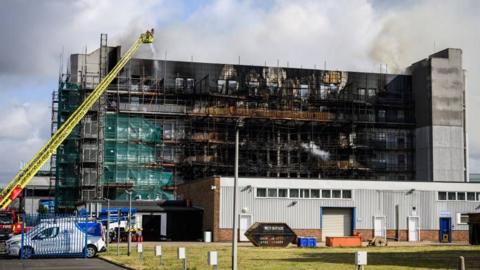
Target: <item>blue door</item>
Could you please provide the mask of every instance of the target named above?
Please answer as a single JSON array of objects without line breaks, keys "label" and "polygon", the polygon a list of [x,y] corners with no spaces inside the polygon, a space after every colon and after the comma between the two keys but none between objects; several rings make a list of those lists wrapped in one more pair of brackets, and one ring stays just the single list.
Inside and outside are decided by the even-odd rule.
[{"label": "blue door", "polygon": [[452,241],[451,236],[451,218],[449,217],[441,217],[440,220],[439,240],[441,242],[450,242]]}]

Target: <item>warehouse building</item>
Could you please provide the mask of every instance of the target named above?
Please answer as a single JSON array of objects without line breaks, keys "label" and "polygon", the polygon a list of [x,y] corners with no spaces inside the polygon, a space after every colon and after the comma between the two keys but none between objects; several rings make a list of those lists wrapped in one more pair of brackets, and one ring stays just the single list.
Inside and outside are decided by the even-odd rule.
[{"label": "warehouse building", "polygon": [[[239,178],[239,240],[247,241],[244,233],[254,222],[285,222],[300,236],[314,236],[324,241],[326,236],[348,236],[358,233],[366,240],[379,236],[398,241],[468,241],[468,213],[477,212],[480,205],[480,183],[400,181],[393,183],[389,181],[347,180],[280,179],[274,178]],[[233,177],[214,177],[179,186],[179,192],[196,202],[196,206],[204,209],[203,223],[204,229],[213,232],[214,241],[226,241],[231,239],[232,229]]]},{"label": "warehouse building", "polygon": [[[234,173],[235,133],[241,121],[239,174],[252,198],[251,211],[266,211],[276,203],[287,199],[293,204],[288,211],[298,209],[296,223],[288,225],[297,230],[315,230],[314,235],[327,235],[322,227],[330,220],[322,215],[343,216],[342,220],[351,220],[343,234],[348,235],[359,229],[373,231],[373,216],[384,216],[385,234],[397,229],[400,240],[406,223],[405,215],[418,224],[419,232],[439,231],[440,214],[432,210],[427,223],[425,207],[436,205],[445,192],[447,199],[454,195],[459,201],[445,200],[441,205],[442,217],[449,215],[452,232],[457,231],[456,214],[474,210],[470,206],[478,199],[470,200],[475,185],[468,182],[465,112],[464,72],[462,66],[461,49],[446,49],[412,65],[405,74],[371,73],[269,66],[256,66],[139,59],[132,59],[52,159],[51,169],[55,174],[56,208],[68,212],[79,204],[103,198],[121,202],[127,199],[126,190],[132,190],[134,199],[140,201],[160,201],[184,198],[203,209],[203,230],[214,230],[214,239],[225,240],[229,237],[221,232],[232,225],[224,220],[229,213],[226,202],[218,199],[228,195],[228,180]],[[53,96],[52,131],[56,129],[92,90],[121,57],[121,47],[108,47],[106,35],[102,35],[100,48],[92,53],[71,55],[69,68]],[[371,207],[363,198],[369,192],[376,194],[376,201],[396,196],[397,211],[362,212]],[[221,196],[208,201],[212,189],[199,192],[191,188],[205,181],[219,181],[209,185]],[[252,214],[250,223],[257,221],[282,221],[281,215],[275,217]],[[365,188],[348,188],[349,183],[363,183]],[[301,220],[303,216],[318,217],[316,221]],[[309,202],[312,206],[303,208],[304,202]],[[277,192],[278,198],[267,198]],[[332,200],[326,198],[329,189]],[[283,216],[286,223],[292,217]],[[450,207],[451,202],[460,208]],[[412,194],[400,195],[411,190]],[[312,185],[303,188],[296,185]]]}]

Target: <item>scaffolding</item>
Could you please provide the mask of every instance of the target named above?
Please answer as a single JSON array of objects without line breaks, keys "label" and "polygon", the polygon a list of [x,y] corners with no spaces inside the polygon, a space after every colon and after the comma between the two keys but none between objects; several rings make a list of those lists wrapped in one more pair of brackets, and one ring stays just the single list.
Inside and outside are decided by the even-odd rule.
[{"label": "scaffolding", "polygon": [[[55,164],[55,205],[65,206],[65,210],[72,210],[79,199],[80,160],[80,150],[79,146],[80,132],[81,127],[77,126],[65,141],[57,150],[54,160]],[[72,83],[66,81],[67,75],[60,81],[58,91],[54,92],[54,97],[52,102],[58,102],[57,119],[55,122],[56,126],[60,126],[81,102],[80,85]],[[51,127],[53,129],[58,127]]]},{"label": "scaffolding", "polygon": [[[150,200],[173,199],[172,193],[164,190],[164,188],[173,186],[172,172],[165,172],[161,164],[160,158],[163,149],[162,138],[163,132],[161,126],[141,116],[137,116],[113,113],[114,114],[107,114],[104,135],[105,133],[104,171],[103,186],[107,187],[108,196],[117,199],[124,198],[122,190],[116,190],[120,187],[133,186],[133,198]],[[112,188],[115,195],[111,195]]]},{"label": "scaffolding", "polygon": [[[175,186],[183,182],[216,175],[233,176],[235,122],[241,118],[246,123],[240,132],[240,176],[262,177],[401,180],[414,179],[414,130],[415,126],[410,77],[406,75],[381,74],[272,67],[176,62],[142,59],[132,59],[109,88],[94,112],[82,122],[77,138],[81,141],[75,152],[67,140],[64,151],[57,159],[68,160],[80,155],[79,176],[84,187],[95,188],[97,194],[114,199],[125,199],[125,189],[133,189],[136,198],[151,200],[174,198]],[[59,92],[59,119],[78,103],[98,80],[99,72],[89,79],[85,71],[79,91],[71,91],[64,87]],[[102,46],[100,50],[101,59],[116,60],[110,56],[120,53],[115,48]],[[88,198],[83,194],[79,194],[79,198]]]}]

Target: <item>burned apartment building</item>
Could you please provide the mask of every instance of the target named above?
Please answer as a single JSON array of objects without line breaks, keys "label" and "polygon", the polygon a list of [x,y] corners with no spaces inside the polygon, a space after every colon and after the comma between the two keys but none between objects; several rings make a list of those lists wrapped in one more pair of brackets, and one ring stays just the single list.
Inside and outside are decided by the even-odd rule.
[{"label": "burned apartment building", "polygon": [[[174,199],[176,185],[197,179],[215,176],[232,176],[234,171],[235,131],[239,120],[243,123],[240,132],[239,174],[243,177],[322,179],[338,179],[446,181],[465,182],[464,98],[463,74],[460,50],[449,49],[411,66],[409,74],[392,74],[296,68],[275,66],[259,66],[170,61],[151,59],[132,59],[68,139],[61,146],[52,160],[52,168],[56,173],[57,205],[66,209],[76,202],[102,198],[121,200],[126,198],[125,189],[133,189],[135,199],[143,200]],[[52,130],[60,125],[116,63],[121,54],[121,47],[108,47],[103,39],[102,46],[91,54],[71,54],[69,71],[62,79],[53,99]],[[441,89],[444,82],[451,80],[453,68],[459,82],[454,89]],[[434,65],[441,65],[443,71],[432,73]]]}]

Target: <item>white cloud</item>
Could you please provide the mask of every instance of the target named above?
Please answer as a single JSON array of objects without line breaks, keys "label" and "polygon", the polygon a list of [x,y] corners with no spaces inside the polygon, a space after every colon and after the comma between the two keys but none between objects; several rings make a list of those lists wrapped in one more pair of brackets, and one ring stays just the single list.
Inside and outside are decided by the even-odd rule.
[{"label": "white cloud", "polygon": [[187,21],[180,24],[173,24],[162,27],[158,33],[156,44],[158,51],[168,51],[169,58],[186,60],[193,56],[196,61],[217,62],[237,62],[238,56],[242,57],[241,62],[247,64],[276,64],[277,58],[284,66],[288,61],[291,66],[297,66],[312,67],[316,64],[322,66],[326,58],[329,67],[344,69],[371,69],[373,65],[368,54],[370,43],[380,28],[375,19],[374,9],[368,1],[275,1],[269,9],[258,7],[254,1],[241,2],[233,1],[216,1],[192,14]]},{"label": "white cloud", "polygon": [[45,137],[47,130],[44,123],[50,122],[50,112],[49,110],[50,104],[46,103],[27,103],[23,104],[12,104],[6,107],[0,109],[0,115],[6,116],[1,118],[0,119],[0,140],[19,141],[23,141],[35,138]]},{"label": "white cloud", "polygon": [[0,147],[1,151],[0,160],[1,167],[0,172],[0,183],[4,183],[14,176],[22,163],[28,162],[31,157],[42,147],[49,135],[50,121],[49,103],[32,103],[30,104],[10,104],[0,109],[0,115],[3,115],[0,119]]},{"label": "white cloud", "polygon": [[401,70],[414,62],[426,57],[433,52],[448,47],[461,48],[463,52],[463,65],[466,70],[467,114],[470,150],[470,171],[475,172],[480,172],[480,125],[475,116],[480,115],[480,91],[480,67],[479,63],[480,59],[480,18],[477,13],[480,9],[480,1],[442,1],[442,5],[432,0],[425,0],[400,10],[395,10],[381,18],[382,29],[372,43],[371,55],[376,61],[387,63],[392,69]]}]

